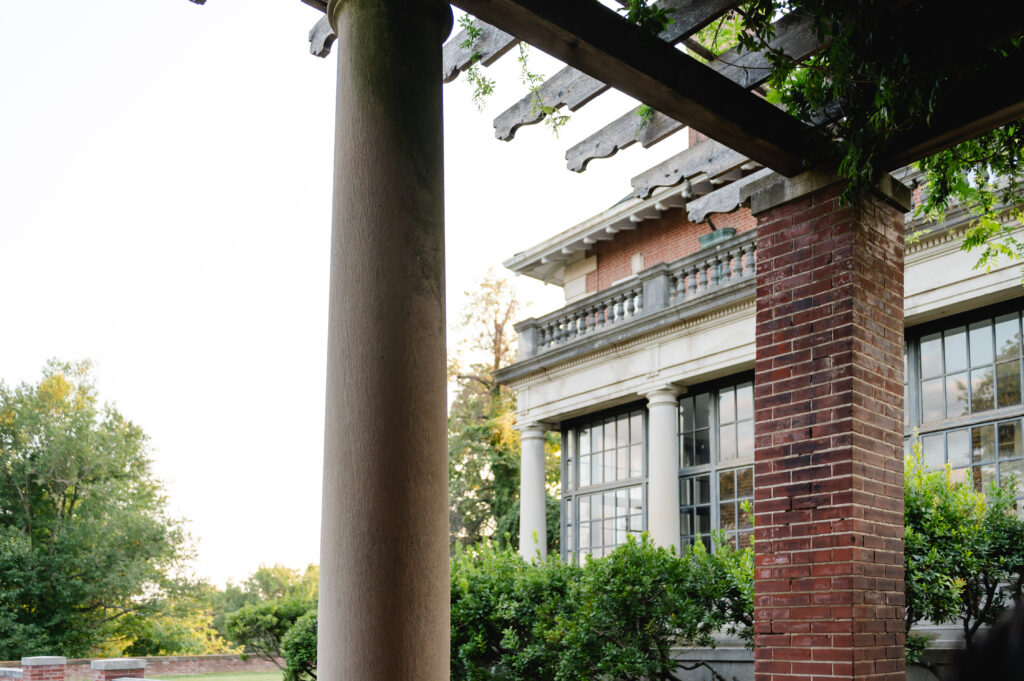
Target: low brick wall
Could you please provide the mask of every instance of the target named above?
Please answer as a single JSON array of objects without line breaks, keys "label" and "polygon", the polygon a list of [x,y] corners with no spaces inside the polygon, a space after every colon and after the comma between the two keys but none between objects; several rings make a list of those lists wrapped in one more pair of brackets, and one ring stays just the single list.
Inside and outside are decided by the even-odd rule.
[{"label": "low brick wall", "polygon": [[[251,657],[246,660],[241,660],[238,655],[175,656],[134,658],[146,661],[145,678],[160,678],[178,675],[224,672],[272,671],[279,669],[274,664],[261,658]],[[93,681],[93,672],[91,665],[94,658],[85,659],[68,659],[64,672],[64,681]],[[21,660],[0,662],[0,668],[20,668]]]}]

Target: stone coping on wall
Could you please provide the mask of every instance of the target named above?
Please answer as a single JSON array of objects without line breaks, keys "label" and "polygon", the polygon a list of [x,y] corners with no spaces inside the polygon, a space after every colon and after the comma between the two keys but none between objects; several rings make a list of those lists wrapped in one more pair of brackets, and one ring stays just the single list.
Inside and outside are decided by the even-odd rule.
[{"label": "stone coping on wall", "polygon": [[145,669],[147,665],[147,660],[139,658],[116,658],[114,659],[96,659],[91,661],[90,665],[93,670],[114,670],[137,669]]},{"label": "stone coping on wall", "polygon": [[62,656],[36,656],[32,657],[24,657],[20,660],[20,664],[22,667],[31,666],[64,666],[67,662],[67,658]]}]

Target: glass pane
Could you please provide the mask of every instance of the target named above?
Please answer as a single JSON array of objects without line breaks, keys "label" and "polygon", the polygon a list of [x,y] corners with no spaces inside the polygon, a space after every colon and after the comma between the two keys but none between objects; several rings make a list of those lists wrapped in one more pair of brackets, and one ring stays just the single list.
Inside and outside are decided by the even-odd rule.
[{"label": "glass pane", "polygon": [[987,367],[980,369],[975,369],[970,372],[971,388],[971,397],[972,413],[976,413],[994,408],[994,380],[992,367]]},{"label": "glass pane", "polygon": [[754,536],[753,532],[740,532],[737,538],[738,548],[740,549],[744,549],[748,547],[753,546],[752,541]]},{"label": "glass pane", "polygon": [[938,469],[945,465],[945,436],[941,433],[936,434],[926,435],[921,438],[923,453],[923,457],[926,468],[931,469]]},{"label": "glass pane", "polygon": [[968,468],[956,468],[951,471],[951,480],[955,483],[965,483],[969,481],[972,469]]},{"label": "glass pane", "polygon": [[617,479],[625,479],[629,477],[630,465],[630,453],[628,449],[624,448],[618,450],[617,459]]},{"label": "glass pane", "polygon": [[710,393],[702,393],[695,396],[694,405],[695,428],[705,428],[709,427]]},{"label": "glass pane", "polygon": [[693,535],[693,526],[692,511],[688,510],[680,513],[680,519],[681,533],[684,535]]},{"label": "glass pane", "polygon": [[630,450],[630,477],[637,477],[642,475],[642,444],[634,444]]},{"label": "glass pane", "polygon": [[971,367],[977,367],[993,363],[993,343],[992,326],[989,320],[970,324],[969,338]]},{"label": "glass pane", "polygon": [[641,412],[636,412],[630,416],[630,443],[642,444],[643,440],[643,417]]},{"label": "glass pane", "polygon": [[616,515],[621,516],[629,515],[629,493],[628,489],[616,490]]},{"label": "glass pane", "polygon": [[629,492],[630,494],[630,505],[633,513],[637,513],[642,512],[642,489],[638,486],[630,488]]},{"label": "glass pane", "polygon": [[603,494],[603,518],[613,518],[616,514],[616,498],[614,492],[607,492]]},{"label": "glass pane", "polygon": [[966,370],[968,368],[967,345],[967,336],[965,327],[958,327],[958,328],[944,332],[945,344],[945,371],[949,373]]},{"label": "glass pane", "polygon": [[972,428],[972,461],[975,463],[993,461],[995,460],[995,439],[994,427],[992,424],[983,426]]},{"label": "glass pane", "polygon": [[604,480],[606,482],[611,482],[616,480],[616,454],[614,450],[610,450],[604,456],[605,467]]},{"label": "glass pane", "polygon": [[687,397],[680,401],[680,428],[681,432],[691,432],[694,428],[694,401],[692,397]]},{"label": "glass pane", "polygon": [[598,452],[602,451],[604,447],[603,440],[603,428],[599,425],[591,429],[591,452]]},{"label": "glass pane", "polygon": [[696,522],[696,528],[699,533],[707,533],[711,531],[710,506],[704,506],[695,508]]},{"label": "glass pane", "polygon": [[603,481],[603,454],[596,454],[591,457],[591,475],[590,480],[591,484],[601,484]]},{"label": "glass pane", "polygon": [[969,430],[964,430],[954,431],[947,434],[948,462],[954,468],[968,465],[970,461],[971,447]]},{"label": "glass pane", "polygon": [[982,492],[986,491],[991,485],[996,482],[996,464],[987,464],[975,467],[972,471],[973,484],[975,491]]},{"label": "glass pane", "polygon": [[692,478],[685,478],[680,480],[680,502],[682,506],[689,506],[693,504],[692,489]]},{"label": "glass pane", "polygon": [[704,429],[695,432],[695,448],[693,465],[705,465],[710,463],[710,454],[709,429]]},{"label": "glass pane", "polygon": [[720,499],[724,501],[734,499],[736,496],[736,491],[735,476],[733,471],[725,471],[719,473]]},{"label": "glass pane", "polygon": [[642,519],[642,515],[638,514],[634,514],[629,517],[629,523],[628,527],[629,531],[634,532],[643,532]]},{"label": "glass pane", "polygon": [[753,467],[740,468],[737,472],[737,495],[741,498],[753,496]]},{"label": "glass pane", "polygon": [[733,389],[723,389],[719,395],[719,423],[730,423],[735,421],[735,399]]},{"label": "glass pane", "polygon": [[1022,447],[1021,429],[1021,425],[1019,421],[1011,421],[998,424],[998,450],[1000,459],[1015,458],[1024,456],[1024,447]]},{"label": "glass pane", "polygon": [[694,478],[695,494],[695,500],[697,504],[705,504],[710,503],[711,499],[710,492],[710,476],[705,476]]},{"label": "glass pane", "polygon": [[590,441],[591,437],[589,428],[584,428],[580,430],[579,445],[579,452],[581,457],[590,453],[591,452]]},{"label": "glass pane", "polygon": [[590,495],[589,499],[591,508],[591,520],[599,520],[602,516],[602,505],[601,507],[602,497],[600,494]]},{"label": "glass pane", "polygon": [[1014,360],[997,364],[998,407],[1019,405],[1021,400],[1020,360]]},{"label": "glass pane", "polygon": [[941,334],[937,333],[922,337],[920,344],[920,352],[921,374],[924,378],[942,375],[943,371]]},{"label": "glass pane", "polygon": [[590,504],[588,498],[584,497],[580,502],[579,507],[579,513],[580,521],[590,521]]},{"label": "glass pane", "polygon": [[969,414],[968,379],[968,373],[959,373],[951,375],[946,378],[946,397],[947,403],[946,416],[950,418]]},{"label": "glass pane", "polygon": [[603,525],[601,521],[596,521],[591,524],[590,540],[591,538],[590,546],[601,546],[603,538]]},{"label": "glass pane", "polygon": [[942,420],[945,411],[944,407],[943,392],[943,378],[937,378],[921,382],[922,416],[924,422],[932,422]]},{"label": "glass pane", "polygon": [[752,458],[754,455],[754,424],[752,420],[737,423],[737,456],[740,458]]},{"label": "glass pane", "polygon": [[590,547],[590,522],[581,522],[579,530],[580,542],[580,548]]},{"label": "glass pane", "polygon": [[1021,483],[1024,482],[1024,461],[1019,460],[1007,461],[1000,462],[999,466],[1000,484],[1006,484],[1010,479],[1012,475],[1017,483],[1017,492],[1019,493],[1021,489]]},{"label": "glass pane", "polygon": [[618,418],[617,423],[617,436],[616,443],[618,447],[623,447],[628,446],[630,437],[629,432],[629,420],[628,416],[624,415]]},{"label": "glass pane", "polygon": [[681,437],[681,460],[680,467],[683,468],[689,467],[695,465],[694,461],[695,457],[695,448],[694,439],[692,434],[686,434]]},{"label": "glass pane", "polygon": [[605,421],[604,430],[604,448],[609,449],[614,449],[616,445],[616,440],[615,429],[616,421],[613,419],[609,419]]},{"label": "glass pane", "polygon": [[736,407],[737,419],[742,420],[753,419],[753,383],[745,383],[736,387]]},{"label": "glass pane", "polygon": [[728,531],[729,530],[735,530],[737,521],[736,516],[735,503],[720,503],[720,517],[721,529]]},{"label": "glass pane", "polygon": [[752,520],[750,516],[742,506],[738,505],[737,515],[738,519],[738,527],[741,529],[749,529],[753,527]]},{"label": "glass pane", "polygon": [[720,427],[719,432],[720,439],[719,443],[720,453],[720,460],[724,461],[735,459],[737,455],[736,434],[736,424],[729,424]]},{"label": "glass pane", "polygon": [[567,483],[567,489],[575,489],[575,479],[576,481],[575,472],[576,463],[573,459],[569,459],[566,466],[567,476],[566,485]]},{"label": "glass pane", "polygon": [[995,329],[995,342],[998,361],[1020,357],[1020,338],[1018,314],[1015,313],[996,318]]},{"label": "glass pane", "polygon": [[627,518],[618,518],[616,521],[616,527],[615,544],[618,545],[624,543],[626,539],[627,527]]}]

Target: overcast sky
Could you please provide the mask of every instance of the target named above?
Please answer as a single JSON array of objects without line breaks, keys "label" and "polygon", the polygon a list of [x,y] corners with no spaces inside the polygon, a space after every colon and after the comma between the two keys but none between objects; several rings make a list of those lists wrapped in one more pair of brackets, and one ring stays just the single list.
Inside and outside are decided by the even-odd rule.
[{"label": "overcast sky", "polygon": [[[309,56],[306,33],[321,15],[298,0],[210,0],[202,7],[183,0],[1,0],[0,19],[0,381],[36,381],[47,358],[95,360],[99,392],[149,433],[157,472],[166,483],[173,513],[188,519],[198,550],[195,572],[218,583],[242,578],[264,562],[300,567],[318,560],[335,62]],[[524,93],[511,55],[494,72],[500,88],[483,115],[473,108],[466,83],[445,86],[448,308],[454,320],[466,289],[510,256],[608,207],[629,192],[629,178],[681,149],[682,135],[650,150],[632,149],[577,176],[564,168],[564,150],[630,107],[630,100],[613,92],[579,112],[556,140],[542,125],[522,130],[512,144],[494,140],[491,119]],[[520,292],[539,313],[560,305],[561,290],[524,280]],[[559,65],[537,53],[531,67],[550,76]]]}]

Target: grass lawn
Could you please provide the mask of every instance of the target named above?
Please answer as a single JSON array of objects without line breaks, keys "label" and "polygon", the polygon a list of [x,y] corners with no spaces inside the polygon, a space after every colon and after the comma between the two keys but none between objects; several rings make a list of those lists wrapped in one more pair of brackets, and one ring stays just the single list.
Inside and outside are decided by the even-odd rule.
[{"label": "grass lawn", "polygon": [[277,670],[273,671],[241,672],[228,672],[201,674],[181,675],[161,675],[157,678],[162,679],[164,678],[175,681],[282,681],[283,673]]}]

